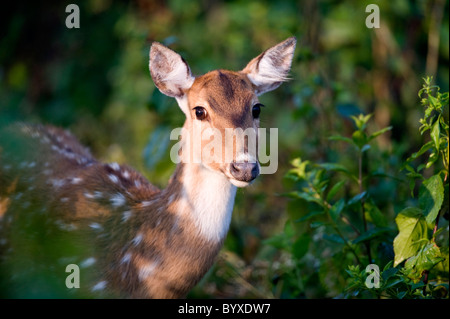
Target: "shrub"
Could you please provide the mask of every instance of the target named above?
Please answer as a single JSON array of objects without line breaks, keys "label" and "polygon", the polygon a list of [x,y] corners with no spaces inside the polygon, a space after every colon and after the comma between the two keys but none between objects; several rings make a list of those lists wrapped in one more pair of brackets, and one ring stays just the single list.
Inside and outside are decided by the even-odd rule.
[{"label": "shrub", "polygon": [[[288,262],[277,275],[282,279],[275,289],[280,289],[290,297],[314,296],[371,298],[375,297],[404,298],[448,298],[448,166],[449,158],[448,117],[445,112],[448,107],[448,93],[440,93],[439,88],[431,85],[431,78],[426,78],[423,87],[419,92],[424,112],[419,131],[422,135],[428,132],[430,140],[403,162],[392,168],[396,174],[389,174],[386,169],[391,163],[379,156],[372,146],[377,137],[389,131],[392,127],[387,127],[372,133],[367,132],[371,115],[351,116],[356,128],[351,137],[333,135],[328,140],[342,142],[348,146],[348,151],[340,157],[350,156],[354,163],[316,163],[298,158],[292,161],[292,168],[285,177],[295,182],[295,189],[284,194],[293,199],[292,204],[297,208],[287,221],[284,232],[267,240],[267,244],[278,248],[289,256]],[[387,183],[401,189],[408,179],[411,195],[407,192],[397,191],[391,199],[396,203],[389,203],[378,194],[377,189]]]}]

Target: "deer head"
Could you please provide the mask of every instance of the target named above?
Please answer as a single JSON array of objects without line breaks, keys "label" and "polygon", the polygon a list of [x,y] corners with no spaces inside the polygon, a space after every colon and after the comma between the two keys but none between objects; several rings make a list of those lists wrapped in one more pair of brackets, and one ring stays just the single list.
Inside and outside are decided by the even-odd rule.
[{"label": "deer head", "polygon": [[198,161],[200,165],[208,169],[225,175],[232,184],[238,187],[244,187],[250,184],[259,174],[259,165],[257,153],[257,132],[262,104],[258,101],[258,96],[276,88],[283,82],[287,80],[292,61],[296,43],[296,38],[292,37],[265,51],[249,62],[243,70],[239,71],[216,70],[197,77],[193,76],[190,68],[184,59],[177,53],[157,42],[153,43],[150,52],[150,73],[157,88],[164,94],[176,99],[180,108],[186,116],[182,138],[185,142],[181,151],[181,158],[183,162]]}]

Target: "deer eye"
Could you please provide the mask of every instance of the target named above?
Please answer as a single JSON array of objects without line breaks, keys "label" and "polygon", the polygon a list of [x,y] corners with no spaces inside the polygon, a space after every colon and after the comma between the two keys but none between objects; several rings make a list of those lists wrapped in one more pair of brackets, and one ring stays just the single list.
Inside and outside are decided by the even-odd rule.
[{"label": "deer eye", "polygon": [[259,116],[261,111],[261,107],[263,106],[265,106],[259,103],[258,103],[254,105],[252,109],[252,114],[255,119],[260,117]]},{"label": "deer eye", "polygon": [[196,117],[199,120],[204,120],[207,116],[207,111],[202,107],[198,106],[194,108]]}]

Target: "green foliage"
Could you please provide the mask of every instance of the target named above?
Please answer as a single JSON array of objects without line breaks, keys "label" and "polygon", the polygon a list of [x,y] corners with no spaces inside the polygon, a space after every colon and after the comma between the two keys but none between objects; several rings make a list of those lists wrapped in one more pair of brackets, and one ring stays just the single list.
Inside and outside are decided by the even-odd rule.
[{"label": "green foliage", "polygon": [[[408,207],[401,211],[396,219],[400,234],[394,239],[395,266],[406,260],[403,273],[417,284],[425,276],[424,283],[428,283],[428,273],[438,264],[448,259],[448,255],[443,254],[436,242],[440,214],[443,214],[448,207],[443,206],[445,195],[444,191],[446,187],[448,195],[448,149],[449,145],[448,120],[445,120],[444,112],[448,105],[448,92],[441,94],[438,87],[431,85],[432,78],[425,78],[423,87],[419,92],[419,97],[426,96],[422,98],[421,102],[425,109],[425,117],[419,120],[422,125],[419,129],[421,134],[429,131],[431,143],[426,143],[421,149],[427,148],[430,154],[424,168],[429,168],[441,158],[443,169],[436,169],[436,173],[427,179],[417,172],[422,171],[423,165],[412,175],[408,175],[413,179],[420,177],[422,181],[419,191],[418,202],[418,207]],[[410,162],[418,157],[416,152],[406,162]],[[428,229],[433,229],[431,239]],[[448,251],[448,242],[445,244]]]},{"label": "green foliage", "polygon": [[[387,215],[380,209],[378,201],[367,187],[375,177],[380,175],[379,162],[363,173],[363,164],[371,159],[372,142],[384,133],[388,132],[392,127],[383,128],[370,134],[367,129],[371,115],[351,116],[356,128],[350,138],[340,135],[330,137],[330,141],[340,141],[350,146],[356,169],[337,163],[315,163],[297,158],[291,162],[293,167],[288,173],[286,177],[297,182],[297,189],[283,195],[306,203],[308,213],[291,222],[296,223],[308,223],[313,232],[312,237],[328,241],[338,248],[331,253],[332,257],[345,255],[348,261],[336,265],[338,273],[345,272],[350,276],[344,280],[348,283],[342,296],[405,298],[440,298],[448,296],[448,241],[437,244],[436,235],[444,230],[437,231],[439,218],[448,208],[443,207],[444,197],[444,189],[448,189],[448,168],[445,163],[448,147],[448,125],[444,118],[443,112],[448,103],[448,93],[421,100],[426,109],[420,132],[430,131],[430,138],[433,142],[427,150],[431,153],[425,168],[429,168],[443,156],[443,169],[436,168],[437,173],[427,178],[410,167],[412,157],[417,158],[417,152],[406,160],[409,179],[417,179],[419,174],[422,180],[419,190],[416,205],[404,208],[395,217],[398,233],[392,244],[390,236],[396,231]],[[312,244],[290,228],[283,233],[265,242],[270,245],[289,252],[297,262],[297,267],[304,267],[303,258],[309,254],[315,255],[322,271],[328,266],[323,257],[305,249],[305,245]],[[368,275],[361,266],[371,264],[379,265],[385,263],[384,270],[378,275],[381,281],[380,287],[369,287],[366,282]],[[392,246],[394,254],[393,260],[379,252],[374,255],[374,245]],[[430,95],[430,80],[426,79],[423,91]],[[407,203],[408,198],[398,199],[399,205]],[[440,113],[432,118],[430,108]],[[432,272],[439,265],[444,272]],[[439,136],[433,136],[435,131],[439,131]],[[438,122],[439,130],[434,129]],[[446,231],[448,239],[448,225]]]},{"label": "green foliage", "polygon": [[408,258],[416,254],[419,249],[421,241],[427,239],[427,225],[425,219],[421,210],[414,207],[410,207],[401,211],[396,218],[396,222],[399,230],[399,234],[394,241],[395,261],[394,266],[396,266]]},{"label": "green foliage", "polygon": [[[448,206],[443,205],[446,193],[448,197],[448,122],[445,118],[445,109],[448,105],[448,93],[441,94],[438,87],[431,85],[431,78],[425,78],[423,87],[419,92],[419,96],[424,107],[424,118],[420,119],[422,126],[418,129],[421,135],[429,130],[430,140],[421,147],[419,152],[413,153],[406,161],[404,167],[408,171],[407,175],[413,182],[416,178],[421,180],[416,207],[408,207],[399,212],[395,219],[399,232],[394,240],[393,245],[395,256],[393,261],[389,262],[381,274],[382,282],[380,287],[375,289],[367,288],[364,280],[368,275],[357,266],[349,266],[348,272],[351,279],[346,289],[356,295],[363,292],[372,294],[378,297],[401,298],[437,298],[448,297],[448,259],[448,233],[447,239],[439,244],[436,239],[437,235],[445,230],[442,225],[438,230],[440,214],[448,213]],[[427,162],[418,166],[417,171],[412,168],[411,163],[421,155],[430,153]],[[442,162],[442,168],[435,168],[435,175],[425,178],[424,170],[433,166],[440,158]],[[429,280],[434,271],[435,278],[431,281]]]},{"label": "green foliage", "polygon": [[404,299],[423,299],[440,298],[445,297],[448,291],[448,284],[443,284],[429,285],[424,294],[424,288],[426,285],[422,282],[415,282],[405,275],[406,271],[405,270],[392,267],[392,261],[390,261],[379,274],[380,281],[378,288],[373,287],[369,289],[366,282],[369,275],[365,269],[360,270],[360,265],[350,265],[347,270],[349,277],[349,282],[346,291],[354,297]]}]

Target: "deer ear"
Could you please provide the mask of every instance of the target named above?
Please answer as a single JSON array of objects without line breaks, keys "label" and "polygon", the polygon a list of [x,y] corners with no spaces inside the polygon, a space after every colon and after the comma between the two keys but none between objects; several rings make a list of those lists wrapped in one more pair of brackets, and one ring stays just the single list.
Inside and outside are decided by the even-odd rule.
[{"label": "deer ear", "polygon": [[187,63],[180,55],[168,48],[157,42],[154,42],[151,47],[150,52],[150,60],[149,65],[151,76],[157,88],[165,95],[177,98],[183,97],[185,93],[192,85],[195,79],[192,75],[191,71]]},{"label": "deer ear", "polygon": [[260,95],[264,93],[275,89],[288,79],[288,74],[290,70],[296,43],[296,37],[291,37],[267,50],[249,62],[247,66],[242,71],[254,85],[256,94]]}]

